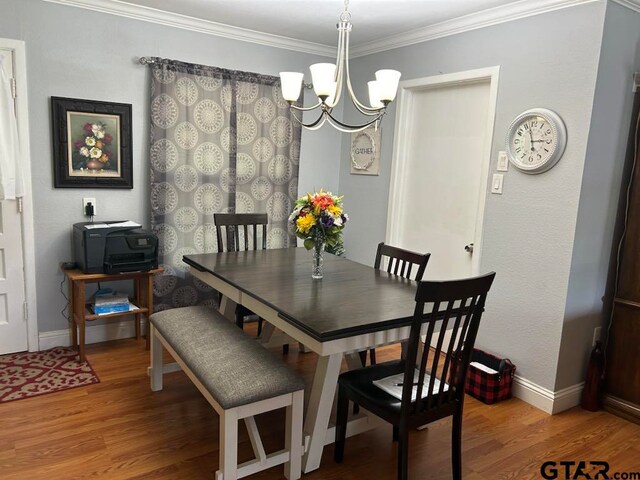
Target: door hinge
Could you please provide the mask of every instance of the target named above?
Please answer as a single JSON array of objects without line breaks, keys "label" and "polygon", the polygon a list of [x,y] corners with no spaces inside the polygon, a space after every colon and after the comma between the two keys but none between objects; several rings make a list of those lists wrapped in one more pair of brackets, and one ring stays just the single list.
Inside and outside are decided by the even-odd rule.
[{"label": "door hinge", "polygon": [[17,200],[17,209],[18,213],[22,214],[23,212],[23,202],[22,197],[18,197]]},{"label": "door hinge", "polygon": [[23,303],[23,320],[26,321],[28,320],[28,304],[25,300]]},{"label": "door hinge", "polygon": [[12,97],[13,98],[15,99],[17,96],[17,87],[16,80],[15,78],[11,78],[10,81],[10,85]]}]

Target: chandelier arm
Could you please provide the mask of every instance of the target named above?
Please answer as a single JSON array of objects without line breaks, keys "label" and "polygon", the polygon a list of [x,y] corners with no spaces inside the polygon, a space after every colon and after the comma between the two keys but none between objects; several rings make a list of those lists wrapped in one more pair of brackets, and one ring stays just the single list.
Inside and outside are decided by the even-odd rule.
[{"label": "chandelier arm", "polygon": [[386,112],[384,111],[380,112],[378,116],[372,120],[363,124],[357,125],[350,125],[342,122],[332,116],[330,111],[325,111],[326,116],[329,123],[339,130],[346,133],[362,131],[371,125],[381,120]]},{"label": "chandelier arm", "polygon": [[319,128],[323,125],[326,120],[326,116],[324,111],[322,111],[316,120],[310,123],[305,124],[302,119],[297,116],[292,109],[291,113],[294,119],[303,127],[310,130],[315,130]]},{"label": "chandelier arm", "polygon": [[[357,109],[361,113],[369,116],[376,115],[382,111],[384,107],[380,108],[376,108],[368,107],[361,103],[357,98],[353,90],[350,78],[349,61],[348,55],[346,58],[345,64],[346,76],[346,82],[348,91],[352,102]],[[347,33],[346,38],[346,42],[345,51],[348,52],[349,48],[349,36]]]},{"label": "chandelier arm", "polygon": [[309,111],[319,108],[317,107],[321,107],[322,103],[320,100],[318,103],[312,106],[308,107],[304,107],[298,106],[292,103],[289,104],[290,109],[303,112],[305,111]]},{"label": "chandelier arm", "polygon": [[339,35],[338,42],[338,47],[336,63],[336,75],[335,79],[336,83],[336,90],[334,100],[331,104],[326,104],[330,109],[336,106],[340,100],[342,94],[344,70],[345,56],[344,52],[346,31],[345,30],[346,27],[342,22],[338,24]]}]

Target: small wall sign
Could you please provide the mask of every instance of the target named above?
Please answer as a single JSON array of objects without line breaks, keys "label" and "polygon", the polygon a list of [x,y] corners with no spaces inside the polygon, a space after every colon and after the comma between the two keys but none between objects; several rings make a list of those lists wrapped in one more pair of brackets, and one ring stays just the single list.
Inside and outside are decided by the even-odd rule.
[{"label": "small wall sign", "polygon": [[351,174],[366,175],[379,175],[380,145],[380,141],[381,135],[380,128],[376,128],[372,126],[360,132],[353,133],[351,137],[351,147],[350,151],[351,159]]}]

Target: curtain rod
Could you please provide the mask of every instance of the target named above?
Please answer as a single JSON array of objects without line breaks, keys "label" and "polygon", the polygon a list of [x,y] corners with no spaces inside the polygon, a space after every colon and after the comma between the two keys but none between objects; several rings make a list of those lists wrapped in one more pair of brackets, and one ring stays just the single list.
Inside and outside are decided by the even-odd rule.
[{"label": "curtain rod", "polygon": [[[152,65],[156,63],[154,57],[140,57],[138,60],[139,63],[143,65]],[[303,86],[307,89],[312,89],[313,85],[310,83],[304,83]]]}]

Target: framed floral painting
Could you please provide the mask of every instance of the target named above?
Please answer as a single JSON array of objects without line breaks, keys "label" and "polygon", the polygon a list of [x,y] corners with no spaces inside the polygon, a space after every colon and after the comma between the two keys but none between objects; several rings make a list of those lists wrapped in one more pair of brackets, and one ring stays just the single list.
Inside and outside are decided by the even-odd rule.
[{"label": "framed floral painting", "polygon": [[131,131],[132,109],[130,104],[56,97],[52,97],[53,133],[54,184],[56,188],[74,187],[81,188],[133,188]]}]

